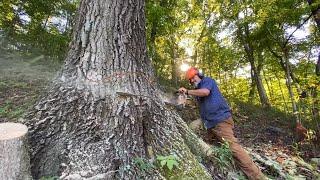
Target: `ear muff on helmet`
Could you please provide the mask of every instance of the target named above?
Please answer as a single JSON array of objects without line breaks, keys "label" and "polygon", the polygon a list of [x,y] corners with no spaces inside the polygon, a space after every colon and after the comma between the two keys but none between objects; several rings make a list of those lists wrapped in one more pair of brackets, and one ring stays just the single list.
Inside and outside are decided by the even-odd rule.
[{"label": "ear muff on helmet", "polygon": [[202,72],[198,72],[198,74],[197,74],[201,80],[202,78],[203,80],[204,74]]}]

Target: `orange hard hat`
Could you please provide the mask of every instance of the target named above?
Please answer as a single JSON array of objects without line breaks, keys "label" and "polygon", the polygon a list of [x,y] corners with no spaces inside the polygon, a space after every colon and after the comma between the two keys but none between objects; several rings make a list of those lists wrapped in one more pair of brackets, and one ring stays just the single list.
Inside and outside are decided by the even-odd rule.
[{"label": "orange hard hat", "polygon": [[186,79],[190,80],[191,79],[196,75],[199,73],[198,69],[194,67],[190,67],[186,72]]}]

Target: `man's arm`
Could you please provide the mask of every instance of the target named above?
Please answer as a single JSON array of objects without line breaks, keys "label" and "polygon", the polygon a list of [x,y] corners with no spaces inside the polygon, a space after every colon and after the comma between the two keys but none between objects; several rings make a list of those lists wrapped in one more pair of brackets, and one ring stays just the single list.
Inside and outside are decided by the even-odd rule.
[{"label": "man's arm", "polygon": [[210,94],[210,90],[206,88],[199,89],[189,90],[185,89],[187,88],[181,87],[178,91],[182,93],[186,93],[186,94],[200,97],[204,97],[209,95]]}]

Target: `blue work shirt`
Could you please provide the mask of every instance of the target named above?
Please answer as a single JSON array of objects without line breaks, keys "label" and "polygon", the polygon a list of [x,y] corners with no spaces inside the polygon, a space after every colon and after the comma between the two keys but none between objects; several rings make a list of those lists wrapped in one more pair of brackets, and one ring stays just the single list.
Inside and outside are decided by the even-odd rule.
[{"label": "blue work shirt", "polygon": [[200,113],[202,121],[203,121],[206,128],[209,129],[215,126],[219,123],[229,118],[231,115],[230,107],[228,105],[226,101],[222,95],[218,87],[216,81],[208,77],[204,77],[200,82],[197,87],[196,89],[201,89],[205,88],[209,90],[210,92],[208,96],[202,97],[196,97],[200,107]]}]

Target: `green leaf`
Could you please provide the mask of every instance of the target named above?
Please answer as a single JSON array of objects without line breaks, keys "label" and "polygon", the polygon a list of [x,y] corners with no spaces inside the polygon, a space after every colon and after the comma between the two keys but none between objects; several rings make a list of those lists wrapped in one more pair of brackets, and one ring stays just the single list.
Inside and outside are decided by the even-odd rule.
[{"label": "green leaf", "polygon": [[160,160],[161,161],[166,159],[166,157],[162,156],[157,156],[157,160]]},{"label": "green leaf", "polygon": [[167,162],[166,161],[166,160],[162,160],[160,163],[162,168]]},{"label": "green leaf", "polygon": [[173,162],[174,161],[170,160],[167,162],[167,166],[170,171],[173,169]]},{"label": "green leaf", "polygon": [[169,170],[172,170],[174,165],[178,166],[176,165],[178,165],[177,161],[173,160],[168,160],[167,163],[167,168],[168,166]]}]

